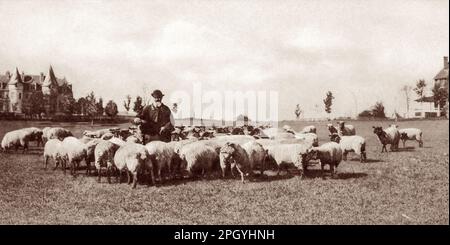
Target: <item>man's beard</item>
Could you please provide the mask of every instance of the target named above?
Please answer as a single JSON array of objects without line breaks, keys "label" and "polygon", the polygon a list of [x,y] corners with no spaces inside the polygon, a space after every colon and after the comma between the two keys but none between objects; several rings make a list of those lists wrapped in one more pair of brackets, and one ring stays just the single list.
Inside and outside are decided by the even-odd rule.
[{"label": "man's beard", "polygon": [[163,102],[154,102],[154,105],[157,107],[161,107],[162,103]]}]

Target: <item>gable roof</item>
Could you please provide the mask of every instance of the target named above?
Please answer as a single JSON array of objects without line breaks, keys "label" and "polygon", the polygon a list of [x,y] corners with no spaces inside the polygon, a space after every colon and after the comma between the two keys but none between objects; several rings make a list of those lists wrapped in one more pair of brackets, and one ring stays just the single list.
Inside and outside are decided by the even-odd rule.
[{"label": "gable roof", "polygon": [[449,70],[444,68],[434,77],[434,80],[447,79],[448,79],[449,75]]}]

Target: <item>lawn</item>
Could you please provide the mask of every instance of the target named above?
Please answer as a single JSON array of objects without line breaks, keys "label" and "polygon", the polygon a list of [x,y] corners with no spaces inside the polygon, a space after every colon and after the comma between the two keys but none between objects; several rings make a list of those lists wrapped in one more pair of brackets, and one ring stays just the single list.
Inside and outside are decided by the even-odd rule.
[{"label": "lawn", "polygon": [[[317,167],[312,167],[311,176],[301,180],[298,176],[284,175],[278,178],[272,177],[263,180],[241,184],[239,180],[202,180],[174,183],[159,187],[142,185],[133,190],[126,184],[107,184],[105,178],[98,184],[95,177],[87,177],[81,169],[76,179],[60,170],[43,170],[42,149],[35,147],[33,142],[29,153],[0,153],[0,224],[445,224],[449,225],[449,122],[445,120],[407,121],[397,123],[401,127],[417,127],[424,131],[424,148],[418,148],[418,143],[409,141],[405,149],[400,145],[400,152],[380,153],[381,146],[372,131],[372,125],[387,126],[390,122],[353,121],[357,134],[366,138],[368,163],[360,163],[354,154],[338,167],[338,179],[321,178]],[[45,127],[51,123],[0,121],[0,138],[9,130],[30,126]],[[302,122],[290,122],[291,126],[297,130],[308,124],[317,125],[320,143],[328,141],[325,122],[310,123]],[[62,123],[57,125],[68,128],[78,136],[86,129],[110,127],[112,125],[99,125]]]}]

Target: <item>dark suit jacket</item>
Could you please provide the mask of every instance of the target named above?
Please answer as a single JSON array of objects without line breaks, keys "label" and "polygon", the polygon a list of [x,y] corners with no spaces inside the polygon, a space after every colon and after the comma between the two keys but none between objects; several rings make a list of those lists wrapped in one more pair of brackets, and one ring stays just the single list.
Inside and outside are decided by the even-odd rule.
[{"label": "dark suit jacket", "polygon": [[142,133],[150,135],[160,135],[160,130],[163,126],[167,130],[169,135],[173,126],[170,121],[171,113],[170,109],[165,105],[163,104],[158,108],[151,104],[142,109],[144,110],[136,116],[146,121],[141,127]]}]

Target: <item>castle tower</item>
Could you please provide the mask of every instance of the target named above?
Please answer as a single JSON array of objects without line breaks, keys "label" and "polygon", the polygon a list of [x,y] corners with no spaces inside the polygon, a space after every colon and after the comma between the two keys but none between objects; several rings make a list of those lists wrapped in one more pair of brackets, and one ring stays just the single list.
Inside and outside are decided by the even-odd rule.
[{"label": "castle tower", "polygon": [[22,113],[22,108],[23,90],[23,86],[21,78],[21,74],[20,76],[17,66],[15,73],[14,71],[8,83],[8,87],[9,91],[8,95],[10,100],[9,107],[10,105],[9,111],[11,112]]},{"label": "castle tower", "polygon": [[44,104],[45,110],[47,115],[52,114],[56,111],[57,104],[57,100],[58,86],[57,79],[54,73],[52,66],[50,66],[49,69],[48,73],[44,80],[42,84],[42,91],[44,96],[45,106]]}]

